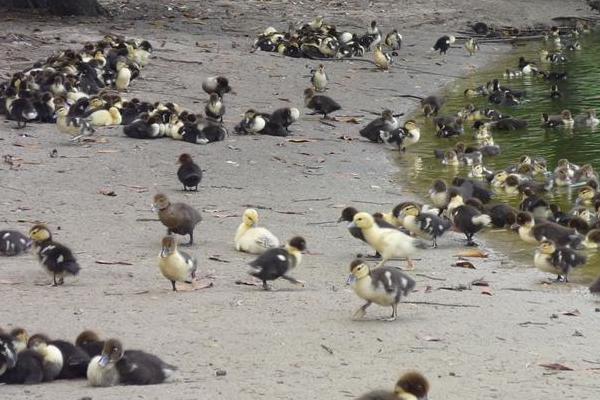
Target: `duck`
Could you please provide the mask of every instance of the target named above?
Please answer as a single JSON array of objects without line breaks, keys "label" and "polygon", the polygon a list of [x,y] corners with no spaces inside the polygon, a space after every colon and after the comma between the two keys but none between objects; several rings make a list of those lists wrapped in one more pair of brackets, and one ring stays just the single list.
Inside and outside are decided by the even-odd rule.
[{"label": "duck", "polygon": [[360,397],[358,400],[428,400],[429,382],[421,373],[414,371],[409,371],[401,376],[397,382],[394,391],[378,390],[372,391]]},{"label": "duck", "polygon": [[437,249],[437,238],[441,236],[452,227],[452,223],[448,220],[432,213],[428,213],[422,212],[416,205],[408,203],[404,208],[399,211],[402,218],[404,227],[409,230],[411,234],[432,240],[432,247]]},{"label": "duck", "polygon": [[321,63],[316,70],[315,69],[311,77],[311,83],[313,86],[314,90],[318,92],[324,92],[327,88],[328,79],[327,75],[325,71],[325,66]]},{"label": "duck", "polygon": [[385,321],[394,321],[397,317],[397,310],[398,304],[403,296],[407,296],[411,292],[415,286],[415,282],[413,279],[396,268],[382,266],[377,268],[371,269],[367,263],[361,259],[356,259],[350,265],[350,274],[347,281],[358,296],[367,302],[352,315],[354,319],[362,319],[366,313],[366,309],[373,303],[383,306],[392,306],[392,315]]},{"label": "duck", "polygon": [[585,112],[581,114],[576,116],[574,120],[576,126],[581,126],[594,127],[600,124],[600,119],[597,118],[595,109],[590,109],[585,111]]},{"label": "duck", "polygon": [[568,282],[568,273],[574,268],[583,265],[587,262],[587,257],[578,253],[571,249],[566,247],[559,247],[551,240],[543,240],[536,250],[534,258],[534,265],[543,272],[556,273],[557,277],[556,281],[559,282],[564,279],[565,284]]},{"label": "duck", "polygon": [[234,240],[236,250],[252,254],[262,254],[269,249],[279,247],[280,243],[279,239],[266,228],[257,226],[259,219],[258,213],[255,209],[249,208],[243,212],[242,222],[237,229]]},{"label": "duck", "polygon": [[163,225],[167,227],[167,235],[174,233],[181,235],[189,235],[190,241],[186,244],[189,246],[193,245],[194,230],[197,224],[202,221],[202,216],[196,209],[184,203],[171,203],[166,195],[161,193],[159,193],[154,196],[153,208],[158,212],[159,218]]},{"label": "duck", "polygon": [[176,282],[184,282],[192,285],[195,278],[197,267],[197,260],[186,253],[178,250],[176,237],[169,235],[164,237],[161,242],[161,250],[159,254],[158,265],[162,275],[170,281],[172,286],[172,290],[177,292]]},{"label": "duck", "polygon": [[177,177],[184,187],[184,191],[192,190],[194,191],[198,191],[198,187],[202,179],[203,175],[202,169],[195,163],[192,157],[189,153],[182,153],[178,158],[178,162],[180,165],[177,172]]},{"label": "duck", "polygon": [[552,128],[557,127],[561,127],[572,128],[574,125],[574,121],[571,114],[570,110],[563,110],[560,115],[550,115],[546,113],[542,113],[542,122],[544,126]]},{"label": "duck", "polygon": [[451,46],[455,41],[456,40],[454,36],[449,35],[445,35],[439,38],[438,38],[433,47],[432,46],[432,51],[439,51],[440,54],[446,54],[446,53]]},{"label": "duck", "polygon": [[221,97],[216,93],[210,93],[208,101],[205,107],[205,113],[207,117],[216,121],[223,122],[223,116],[225,113],[225,106],[222,101]]},{"label": "duck", "polygon": [[122,117],[118,108],[113,106],[108,109],[100,109],[95,111],[90,114],[87,118],[91,126],[95,127],[102,126],[107,126],[120,125],[122,121]]},{"label": "duck", "polygon": [[527,243],[536,244],[540,243],[545,239],[550,239],[560,246],[571,246],[576,247],[582,240],[581,236],[577,234],[575,230],[560,225],[551,221],[535,222],[533,215],[529,212],[518,212],[516,223],[512,228],[517,230],[520,238]]},{"label": "duck", "polygon": [[232,88],[229,85],[228,79],[222,76],[214,76],[212,77],[208,77],[203,80],[202,84],[202,88],[206,93],[210,95],[210,94],[214,93],[218,94],[221,99],[224,94],[232,92]]},{"label": "duck", "polygon": [[18,231],[14,230],[0,230],[0,256],[8,256],[6,257],[16,256],[26,252],[32,247],[33,241],[28,237],[22,233]]},{"label": "duck", "polygon": [[417,252],[418,249],[426,249],[427,247],[421,240],[413,238],[396,229],[384,228],[380,228],[376,223],[374,217],[367,213],[363,212],[359,212],[353,217],[353,221],[349,227],[356,227],[360,228],[367,243],[377,251],[381,256],[381,260],[376,267],[381,267],[389,260],[395,257],[406,257],[407,265],[410,270],[414,269],[414,264],[410,257]]},{"label": "duck", "polygon": [[274,110],[270,115],[269,118],[269,123],[285,128],[286,132],[289,132],[289,128],[292,124],[298,120],[300,116],[300,112],[297,108],[293,107],[285,107]]},{"label": "duck", "polygon": [[323,118],[327,118],[328,114],[330,114],[341,109],[342,108],[336,101],[331,98],[327,96],[321,95],[316,95],[313,88],[306,88],[304,94],[305,106],[310,109],[314,111],[312,114],[323,114]]},{"label": "duck", "polygon": [[588,249],[598,249],[600,246],[600,229],[596,228],[597,229],[592,229],[588,231],[582,243],[583,247],[587,248]]},{"label": "duck", "polygon": [[464,233],[467,239],[467,246],[478,246],[473,240],[474,235],[481,230],[491,224],[491,218],[489,215],[483,214],[476,208],[465,203],[463,198],[457,189],[451,189],[448,194],[448,205],[447,209],[449,217],[453,224],[456,231]]},{"label": "duck", "polygon": [[479,45],[475,39],[473,38],[468,38],[465,42],[464,46],[470,56],[473,56],[479,49]]},{"label": "duck", "polygon": [[393,61],[390,55],[384,52],[380,43],[375,47],[374,54],[374,62],[377,68],[381,70],[387,71],[392,63]]},{"label": "duck", "polygon": [[129,86],[132,76],[132,72],[127,62],[123,61],[118,61],[116,65],[117,76],[115,82],[115,86],[117,90],[122,91],[126,91]]},{"label": "duck", "polygon": [[393,131],[399,127],[399,123],[393,115],[392,110],[386,109],[381,112],[381,117],[375,119],[368,124],[359,131],[359,134],[373,142],[377,143],[382,141],[381,134],[382,131],[389,132]]},{"label": "duck", "polygon": [[45,225],[37,224],[32,227],[29,232],[29,236],[34,242],[38,250],[38,257],[41,264],[53,277],[53,286],[58,286],[64,284],[64,275],[78,275],[81,268],[73,254],[69,248],[53,240],[51,232]]},{"label": "duck", "polygon": [[393,29],[390,33],[387,34],[384,41],[386,45],[387,46],[393,50],[399,50],[401,49],[403,37],[402,36],[398,31],[397,29]]},{"label": "duck", "polygon": [[165,135],[166,129],[159,121],[159,117],[155,116],[149,116],[146,114],[143,116],[141,115],[132,122],[123,127],[123,131],[126,136],[137,139],[154,139],[166,136]]},{"label": "duck", "polygon": [[89,330],[83,330],[77,337],[75,341],[75,345],[80,348],[87,353],[90,358],[94,357],[101,354],[105,342],[101,340],[99,336],[95,331]]},{"label": "duck", "polygon": [[28,348],[39,355],[42,359],[43,375],[43,381],[49,382],[57,379],[63,368],[64,362],[63,355],[59,348],[49,343],[49,339],[43,335],[38,334],[31,336],[28,342]]},{"label": "duck", "polygon": [[83,137],[91,135],[96,132],[87,119],[80,117],[75,117],[69,116],[69,111],[64,107],[60,107],[56,112],[57,117],[56,120],[56,125],[59,132],[68,134],[72,136],[71,141],[77,141]]},{"label": "duck", "polygon": [[26,127],[27,122],[35,120],[38,118],[38,113],[33,104],[32,100],[27,97],[20,97],[12,101],[8,107],[8,116],[13,120],[17,120],[17,129],[21,129]]},{"label": "duck", "polygon": [[304,282],[290,276],[290,272],[300,264],[302,260],[302,254],[306,249],[306,240],[300,236],[295,236],[289,240],[284,247],[270,248],[248,264],[250,268],[249,274],[261,280],[263,284],[262,286],[264,290],[270,290],[272,289],[268,282],[273,281],[279,278],[282,278],[294,284],[304,286]]}]

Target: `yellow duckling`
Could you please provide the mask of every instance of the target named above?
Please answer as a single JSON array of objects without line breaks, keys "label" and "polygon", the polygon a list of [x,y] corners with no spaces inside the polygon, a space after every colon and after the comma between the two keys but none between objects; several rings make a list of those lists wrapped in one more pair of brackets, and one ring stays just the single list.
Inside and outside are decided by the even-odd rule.
[{"label": "yellow duckling", "polygon": [[477,42],[474,38],[470,38],[465,41],[464,48],[465,46],[465,48],[469,54],[469,56],[472,56],[479,50],[479,46]]},{"label": "yellow duckling", "polygon": [[392,64],[392,60],[390,56],[387,54],[383,52],[381,45],[377,45],[374,52],[374,60],[375,64],[379,69],[384,70],[388,70],[390,65]]},{"label": "yellow duckling", "polygon": [[246,209],[243,214],[242,221],[236,232],[234,240],[236,250],[253,254],[261,254],[270,248],[280,247],[280,240],[266,228],[257,226],[259,218],[258,213],[255,209]]},{"label": "yellow duckling", "polygon": [[89,121],[92,126],[102,126],[121,125],[122,119],[119,109],[115,107],[110,107],[108,110],[102,109],[97,110],[90,114],[88,118]]},{"label": "yellow duckling", "polygon": [[78,141],[81,137],[93,134],[95,131],[88,121],[86,119],[77,117],[72,117],[68,115],[68,110],[64,107],[60,107],[56,112],[57,116],[56,123],[57,128],[59,132],[68,134],[74,137],[70,141]]},{"label": "yellow duckling", "polygon": [[127,63],[123,61],[120,61],[116,63],[117,77],[115,82],[116,90],[123,91],[127,89],[130,83],[132,73]]},{"label": "yellow duckling", "polygon": [[171,282],[173,291],[177,291],[176,282],[183,282],[192,284],[196,274],[197,265],[196,260],[186,253],[178,250],[175,237],[169,235],[162,238],[162,248],[159,257],[159,267],[162,274],[166,278]]}]

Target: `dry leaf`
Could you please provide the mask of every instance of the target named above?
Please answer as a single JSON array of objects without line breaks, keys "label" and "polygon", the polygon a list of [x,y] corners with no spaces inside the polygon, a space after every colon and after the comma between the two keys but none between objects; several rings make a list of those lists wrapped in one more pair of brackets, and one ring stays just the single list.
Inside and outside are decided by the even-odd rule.
[{"label": "dry leaf", "polygon": [[230,263],[230,261],[223,259],[220,258],[219,255],[212,255],[214,256],[209,256],[208,259],[211,260],[226,263]]},{"label": "dry leaf", "polygon": [[486,258],[488,257],[488,253],[483,252],[482,250],[476,249],[468,249],[460,252],[455,255],[455,257],[463,257],[482,258]]},{"label": "dry leaf", "polygon": [[99,193],[106,196],[114,197],[118,195],[113,191],[115,190],[107,189],[101,189],[100,188]]},{"label": "dry leaf", "polygon": [[471,284],[473,286],[489,286],[489,283],[482,278],[472,281]]},{"label": "dry leaf", "polygon": [[120,152],[120,150],[112,149],[106,149],[104,150],[98,150],[97,153],[106,154],[112,153],[116,153]]},{"label": "dry leaf", "polygon": [[456,267],[470,269],[476,269],[476,268],[471,262],[465,261],[458,261],[452,266]]},{"label": "dry leaf", "polygon": [[580,316],[581,314],[579,310],[577,309],[575,309],[571,311],[565,311],[561,312],[562,315],[569,316]]},{"label": "dry leaf", "polygon": [[95,262],[96,264],[107,265],[133,265],[132,263],[124,261],[112,261],[100,260],[96,260]]},{"label": "dry leaf", "polygon": [[573,371],[573,369],[564,365],[557,363],[552,363],[550,364],[541,364],[539,365],[549,370],[564,371]]},{"label": "dry leaf", "polygon": [[481,294],[491,296],[493,295],[492,291],[489,289],[482,289],[481,292]]},{"label": "dry leaf", "polygon": [[245,280],[236,280],[235,283],[237,285],[257,286],[262,286],[262,283],[258,282],[259,281]]}]

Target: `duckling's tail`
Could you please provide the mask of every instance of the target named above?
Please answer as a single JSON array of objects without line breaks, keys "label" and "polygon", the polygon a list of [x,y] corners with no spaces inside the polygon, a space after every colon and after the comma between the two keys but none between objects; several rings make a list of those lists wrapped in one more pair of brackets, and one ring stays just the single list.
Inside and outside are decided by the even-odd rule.
[{"label": "duckling's tail", "polygon": [[79,272],[81,268],[77,262],[75,261],[67,261],[62,264],[63,269],[64,267],[65,272],[69,273],[73,275],[77,275]]}]

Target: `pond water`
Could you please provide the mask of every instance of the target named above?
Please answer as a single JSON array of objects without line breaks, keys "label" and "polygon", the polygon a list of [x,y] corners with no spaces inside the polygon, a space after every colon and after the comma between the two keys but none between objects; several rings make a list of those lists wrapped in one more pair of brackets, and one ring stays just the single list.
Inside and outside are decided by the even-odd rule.
[{"label": "pond water", "polygon": [[[559,159],[565,158],[576,164],[592,164],[596,171],[600,171],[600,128],[543,128],[541,122],[541,113],[556,114],[567,108],[576,115],[591,107],[600,112],[600,31],[580,36],[581,50],[577,51],[562,50],[568,60],[562,65],[541,64],[539,50],[545,48],[551,49],[553,45],[542,41],[520,46],[505,58],[487,69],[481,70],[452,84],[444,95],[446,102],[439,115],[453,115],[471,102],[478,108],[492,107],[503,113],[527,120],[529,124],[526,129],[509,132],[493,132],[494,142],[501,147],[501,155],[494,157],[484,157],[483,163],[486,168],[496,171],[517,163],[520,157],[526,154],[532,157],[544,157],[548,163],[548,170],[553,171]],[[458,137],[445,139],[436,137],[434,122],[419,115],[415,118],[421,127],[422,136],[420,144],[411,148],[406,154],[397,157],[402,171],[395,177],[404,188],[424,198],[433,181],[443,179],[449,182],[457,175],[466,177],[471,168],[466,166],[455,167],[443,165],[433,154],[434,149],[450,149],[459,141],[476,144],[472,136],[472,122],[465,123],[465,133]],[[527,92],[523,103],[515,107],[501,107],[493,105],[485,97],[469,98],[464,97],[464,89],[477,87],[497,77],[502,85]],[[533,266],[534,246],[521,241],[515,233],[494,231],[484,234],[485,239],[494,248],[504,252],[523,264]],[[550,97],[551,83],[535,75],[512,79],[502,78],[505,69],[518,70],[518,59],[522,56],[535,63],[545,71],[567,72],[568,79],[557,82],[562,96],[556,100]],[[588,250],[589,260],[587,265],[570,276],[574,282],[587,283],[600,273],[600,254]],[[554,188],[546,197],[553,203],[559,203],[565,212],[573,206],[577,195],[577,188]],[[518,208],[520,196],[511,196],[501,191],[496,191],[493,202],[507,202]],[[563,38],[562,43],[568,43],[571,39]]]}]

